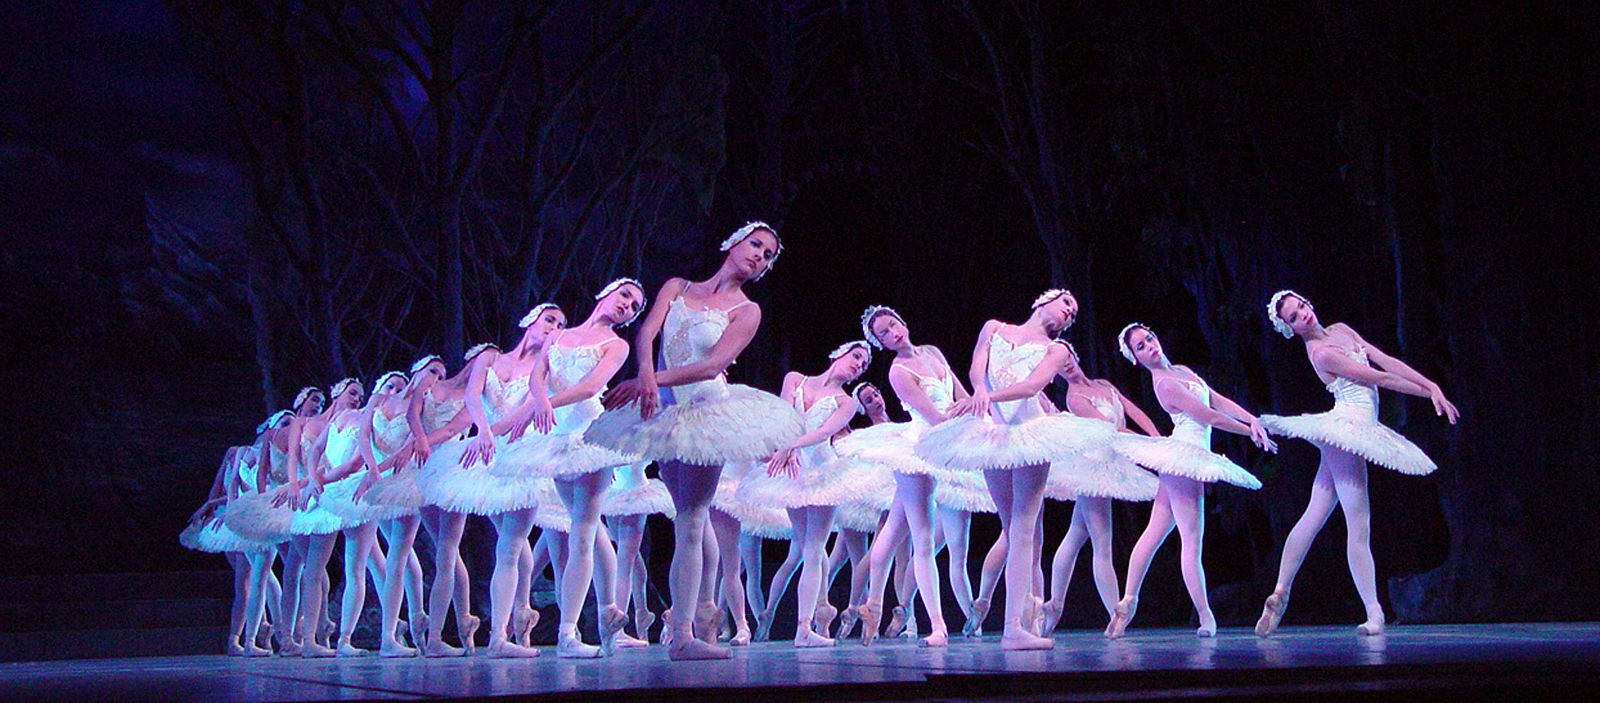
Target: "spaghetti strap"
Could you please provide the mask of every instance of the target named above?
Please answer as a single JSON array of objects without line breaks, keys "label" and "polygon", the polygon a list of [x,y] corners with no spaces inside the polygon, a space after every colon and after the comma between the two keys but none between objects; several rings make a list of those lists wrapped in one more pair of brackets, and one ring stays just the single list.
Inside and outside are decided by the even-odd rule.
[{"label": "spaghetti strap", "polygon": [[724,314],[730,314],[743,307],[749,305],[755,305],[754,301],[746,300],[724,310]]}]

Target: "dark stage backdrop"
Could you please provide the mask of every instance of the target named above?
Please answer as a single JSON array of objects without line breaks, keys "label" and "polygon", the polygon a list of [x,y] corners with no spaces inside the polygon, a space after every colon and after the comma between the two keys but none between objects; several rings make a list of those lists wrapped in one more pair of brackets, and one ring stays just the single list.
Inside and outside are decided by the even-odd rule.
[{"label": "dark stage backdrop", "polygon": [[[221,454],[302,386],[404,367],[424,351],[455,357],[478,340],[513,341],[514,321],[534,302],[552,298],[581,315],[589,295],[617,274],[640,276],[653,291],[668,275],[709,275],[724,234],[754,217],[778,224],[787,248],[772,275],[751,289],[765,307],[763,332],[731,372],[736,380],[774,389],[785,370],[819,371],[830,348],[859,334],[856,315],[871,302],[897,306],[920,342],[939,344],[962,370],[983,319],[1021,320],[1040,289],[1070,286],[1085,309],[1071,335],[1090,369],[1156,410],[1146,379],[1116,358],[1113,332],[1134,319],[1159,329],[1171,355],[1253,410],[1295,414],[1329,405],[1299,345],[1273,335],[1262,313],[1269,293],[1290,286],[1441,383],[1464,413],[1460,426],[1446,427],[1423,401],[1385,395],[1382,419],[1419,443],[1442,467],[1428,479],[1372,471],[1373,534],[1386,600],[1405,622],[1600,617],[1599,362],[1592,288],[1597,278],[1597,72],[1592,13],[1576,4],[1305,2],[1252,7],[1223,3],[754,2],[399,3],[311,0],[222,3],[136,0],[6,8],[0,119],[0,324],[3,328],[0,570],[21,573],[218,569],[221,560],[180,550],[174,538],[208,486]],[[1234,437],[1216,444],[1264,478],[1261,492],[1210,491],[1206,554],[1217,611],[1227,623],[1247,622],[1272,585],[1279,544],[1304,505],[1317,454],[1302,442],[1268,458]],[[1344,569],[1340,517],[1309,559],[1295,602],[1298,619],[1350,622],[1360,611]],[[1143,611],[1155,622],[1180,622],[1188,612],[1171,547],[1159,557]],[[1148,508],[1125,504],[1115,513],[1121,565]],[[1101,620],[1085,588],[1069,610],[1084,624]],[[1047,533],[1053,545],[1070,513],[1052,505]],[[657,527],[653,564],[662,579],[667,532]],[[990,517],[973,527],[980,550],[997,530]]]}]

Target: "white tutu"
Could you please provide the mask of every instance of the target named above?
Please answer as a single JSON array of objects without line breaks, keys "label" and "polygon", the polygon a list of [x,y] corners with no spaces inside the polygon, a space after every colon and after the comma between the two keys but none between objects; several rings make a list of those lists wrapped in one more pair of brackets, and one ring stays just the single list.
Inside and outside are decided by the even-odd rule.
[{"label": "white tutu", "polygon": [[670,494],[664,482],[658,479],[647,479],[644,484],[633,488],[621,489],[614,486],[606,491],[601,501],[601,514],[607,516],[616,516],[661,514],[671,517],[675,515],[675,511]]},{"label": "white tutu", "polygon": [[1058,414],[1035,417],[1012,425],[969,415],[950,419],[929,429],[915,444],[917,456],[932,464],[971,471],[1006,469],[1050,463],[1108,444],[1116,433],[1106,422]]},{"label": "white tutu", "polygon": [[1178,476],[1206,483],[1220,481],[1252,490],[1261,488],[1261,482],[1247,470],[1223,456],[1196,445],[1178,439],[1128,434],[1118,435],[1113,446],[1116,451],[1139,465],[1161,474]]},{"label": "white tutu", "polygon": [[279,543],[293,536],[323,535],[337,533],[345,527],[343,519],[321,507],[319,499],[312,498],[306,510],[294,510],[288,505],[273,507],[272,502],[277,496],[287,492],[287,486],[266,492],[239,498],[230,503],[223,522],[243,538],[265,543]]},{"label": "white tutu", "polygon": [[785,510],[767,506],[750,504],[736,498],[743,479],[748,471],[765,471],[765,462],[757,460],[730,463],[723,468],[713,500],[713,508],[720,510],[740,523],[742,532],[767,539],[789,539],[792,535],[792,525]]},{"label": "white tutu", "polygon": [[367,472],[363,469],[326,486],[320,499],[322,507],[340,517],[345,523],[345,528],[376,522],[391,520],[417,513],[416,509],[377,503],[369,500],[371,489],[360,502],[354,499],[354,493]]},{"label": "white tutu", "polygon": [[789,445],[804,432],[803,418],[790,405],[776,396],[744,385],[727,384],[722,391],[708,396],[662,407],[656,415],[647,420],[641,419],[636,404],[608,411],[598,417],[584,434],[585,441],[623,453],[657,461],[671,460],[694,465],[713,466],[738,461],[761,459]]},{"label": "white tutu", "polygon": [[201,529],[200,525],[194,523],[190,523],[179,533],[178,540],[181,546],[194,551],[203,551],[198,544],[198,535]]},{"label": "white tutu", "polygon": [[1080,497],[1095,497],[1129,501],[1153,501],[1159,487],[1157,477],[1107,446],[1089,451],[1069,459],[1051,464],[1045,490],[1045,497],[1057,500],[1074,500]]},{"label": "white tutu", "polygon": [[425,502],[416,482],[420,467],[408,466],[381,477],[362,499],[366,502],[374,505],[388,506],[402,510],[397,517],[407,516],[417,514]]},{"label": "white tutu", "polygon": [[743,503],[781,509],[798,508],[812,506],[836,506],[863,499],[869,486],[862,485],[858,476],[851,476],[848,472],[856,465],[856,461],[836,459],[816,467],[802,467],[796,477],[769,475],[765,463],[759,463],[741,480],[735,500]]},{"label": "white tutu", "polygon": [[855,457],[883,465],[897,473],[918,475],[925,474],[940,478],[949,474],[948,470],[924,460],[915,453],[916,442],[929,427],[920,423],[884,423],[854,431],[834,444],[840,454]]},{"label": "white tutu", "polygon": [[581,433],[553,434],[541,434],[531,428],[515,442],[507,444],[501,452],[497,452],[491,472],[500,476],[550,478],[579,475],[634,462],[639,458],[585,442]]},{"label": "white tutu", "polygon": [[998,513],[998,509],[989,491],[983,475],[973,472],[959,471],[952,472],[948,478],[936,482],[933,498],[937,506],[974,513]]},{"label": "white tutu", "polygon": [[[191,549],[211,553],[220,553],[237,552],[242,553],[264,551],[271,548],[271,544],[248,539],[228,527],[225,520],[221,522],[208,521],[193,533]],[[227,506],[220,506],[217,513],[225,518]],[[184,537],[180,535],[180,543]]]},{"label": "white tutu", "polygon": [[876,533],[884,512],[872,506],[860,503],[851,503],[839,506],[835,513],[834,526],[836,530],[851,530],[859,532]]},{"label": "white tutu", "polygon": [[1427,475],[1438,469],[1437,465],[1420,448],[1400,434],[1359,412],[1345,411],[1336,406],[1333,411],[1287,417],[1261,414],[1260,420],[1263,427],[1273,434],[1304,439],[1320,447],[1332,447],[1358,456],[1372,463],[1409,475]]},{"label": "white tutu", "polygon": [[545,478],[531,478],[524,481],[527,485],[526,489],[537,503],[533,517],[533,523],[543,530],[566,533],[571,531],[572,523],[570,514],[561,500],[553,479]]},{"label": "white tutu", "polygon": [[[450,512],[490,516],[516,510],[536,507],[539,503],[532,481],[497,475],[493,472],[493,464],[476,463],[470,467],[461,467],[460,460],[472,439],[454,439],[440,444],[417,473],[416,483],[425,505],[433,505]],[[496,463],[507,445],[502,438],[496,438]]]}]

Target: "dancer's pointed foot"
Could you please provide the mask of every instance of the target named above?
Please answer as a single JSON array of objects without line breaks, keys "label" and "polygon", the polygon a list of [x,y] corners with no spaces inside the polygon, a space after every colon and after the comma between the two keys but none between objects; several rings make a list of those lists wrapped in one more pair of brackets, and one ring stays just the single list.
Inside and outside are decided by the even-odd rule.
[{"label": "dancer's pointed foot", "polygon": [[1197,637],[1202,638],[1212,638],[1216,636],[1217,630],[1217,623],[1213,613],[1209,609],[1199,613],[1199,626],[1196,633]]},{"label": "dancer's pointed foot", "polygon": [[274,629],[270,621],[263,620],[258,628],[258,632],[255,641],[256,645],[261,648],[270,648],[274,640],[273,635]]},{"label": "dancer's pointed foot", "polygon": [[1042,636],[1048,636],[1056,630],[1063,615],[1063,607],[1059,602],[1052,600],[1044,604],[1042,608],[1043,618],[1043,622],[1039,634]]},{"label": "dancer's pointed foot", "polygon": [[278,636],[274,638],[277,640],[277,653],[281,656],[298,656],[302,648],[302,644],[293,640],[288,633],[282,633]]},{"label": "dancer's pointed foot", "polygon": [[863,625],[862,638],[862,646],[870,646],[878,636],[880,622],[882,614],[882,603],[868,600],[858,608]]},{"label": "dancer's pointed foot", "polygon": [[1286,609],[1287,599],[1287,594],[1280,591],[1276,591],[1265,600],[1262,613],[1255,627],[1255,633],[1261,637],[1269,637],[1275,632]]},{"label": "dancer's pointed foot", "polygon": [[242,656],[247,658],[262,657],[268,657],[272,655],[271,649],[258,646],[254,643],[242,649]]},{"label": "dancer's pointed foot", "polygon": [[371,651],[355,647],[348,639],[342,638],[336,650],[336,655],[341,658],[365,657],[373,653]]},{"label": "dancer's pointed foot", "polygon": [[841,639],[847,638],[860,622],[860,615],[857,606],[849,606],[842,613],[839,619],[839,628],[836,636]]},{"label": "dancer's pointed foot", "polygon": [[383,642],[379,650],[379,656],[382,658],[404,658],[417,656],[418,650],[408,646],[395,639],[390,639]]},{"label": "dancer's pointed foot", "polygon": [[832,631],[832,626],[840,611],[828,602],[824,601],[819,603],[812,620],[812,626],[814,631],[826,636]]},{"label": "dancer's pointed foot", "polygon": [[675,635],[672,645],[668,648],[668,659],[675,661],[724,659],[731,658],[732,652],[730,648],[704,642],[698,639],[680,635]]},{"label": "dancer's pointed foot", "polygon": [[930,635],[919,640],[919,646],[929,648],[940,648],[948,646],[948,632],[945,628],[941,627],[935,629]]},{"label": "dancer's pointed foot", "polygon": [[669,607],[663,611],[662,618],[664,624],[659,637],[660,644],[670,647],[674,639],[672,623],[672,608]]},{"label": "dancer's pointed foot", "polygon": [[613,604],[600,609],[600,632],[601,648],[603,656],[612,656],[616,647],[617,638],[624,634],[624,629],[628,621],[628,616],[622,609]]},{"label": "dancer's pointed foot", "polygon": [[1011,651],[1042,650],[1053,648],[1054,643],[1052,639],[1035,635],[1019,625],[1012,627],[1008,627],[1002,636],[1000,644],[1002,650]]},{"label": "dancer's pointed foot", "polygon": [[714,602],[707,601],[699,604],[696,610],[693,627],[695,636],[702,641],[711,644],[715,644],[719,634],[721,609],[716,606]]},{"label": "dancer's pointed foot", "polygon": [[1035,596],[1027,599],[1023,622],[1027,630],[1037,636],[1044,636],[1043,626],[1045,617],[1044,602],[1041,598]]},{"label": "dancer's pointed foot", "polygon": [[649,642],[645,640],[634,637],[625,633],[620,633],[615,640],[615,648],[620,649],[645,648],[649,646]]},{"label": "dancer's pointed foot", "polygon": [[812,631],[805,623],[799,623],[797,627],[797,633],[793,643],[796,648],[814,648],[831,647],[835,645],[836,641]]},{"label": "dancer's pointed foot", "polygon": [[587,659],[600,658],[603,653],[599,647],[582,643],[574,632],[559,636],[557,646],[557,657],[565,659]]},{"label": "dancer's pointed foot", "polygon": [[422,647],[425,643],[429,620],[425,613],[413,613],[408,629],[412,647]]},{"label": "dancer's pointed foot", "polygon": [[475,635],[481,625],[481,619],[473,615],[467,615],[458,619],[457,627],[460,641],[467,655],[473,655],[476,651]]},{"label": "dancer's pointed foot", "polygon": [[336,631],[335,622],[325,615],[318,629],[315,639],[317,644],[325,648],[331,648],[334,635]]},{"label": "dancer's pointed foot", "polygon": [[299,654],[302,658],[330,658],[337,655],[337,651],[333,649],[316,642],[306,642],[301,648]]},{"label": "dancer's pointed foot", "polygon": [[963,628],[963,635],[967,637],[981,637],[983,625],[986,619],[992,604],[992,598],[978,598],[973,601],[973,611]]},{"label": "dancer's pointed foot", "polygon": [[656,615],[647,608],[643,607],[638,607],[635,612],[634,622],[638,638],[648,641],[649,637],[648,632],[657,619]]},{"label": "dancer's pointed foot", "polygon": [[1368,620],[1357,627],[1358,634],[1365,636],[1380,636],[1385,634],[1386,630],[1386,622],[1381,618],[1374,620]]},{"label": "dancer's pointed foot", "polygon": [[486,650],[486,655],[490,658],[502,659],[515,658],[535,658],[539,656],[539,651],[531,647],[526,647],[515,643],[507,639],[496,638],[491,640]]},{"label": "dancer's pointed foot", "polygon": [[891,639],[900,637],[906,632],[907,612],[905,606],[896,606],[891,611],[891,616],[890,621],[885,631],[884,636]]},{"label": "dancer's pointed foot", "polygon": [[752,640],[752,634],[747,622],[741,621],[736,623],[734,636],[730,638],[729,645],[733,647],[739,647],[748,646]]},{"label": "dancer's pointed foot", "polygon": [[425,644],[422,650],[422,656],[428,658],[435,658],[458,657],[464,656],[468,653],[465,649],[449,645],[440,639],[432,639]]},{"label": "dancer's pointed foot", "polygon": [[1114,639],[1122,637],[1132,620],[1137,608],[1137,600],[1132,598],[1124,598],[1113,608],[1113,616],[1105,631],[1105,637]]},{"label": "dancer's pointed foot", "polygon": [[765,642],[770,640],[772,624],[774,622],[763,613],[757,615],[757,626],[754,633],[754,641],[759,642]]}]

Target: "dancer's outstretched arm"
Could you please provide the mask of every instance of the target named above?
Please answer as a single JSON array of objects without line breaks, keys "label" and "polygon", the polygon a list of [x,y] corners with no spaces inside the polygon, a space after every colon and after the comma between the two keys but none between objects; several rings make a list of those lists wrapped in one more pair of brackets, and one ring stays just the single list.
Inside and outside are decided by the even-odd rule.
[{"label": "dancer's outstretched arm", "polygon": [[1365,340],[1354,329],[1343,323],[1337,323],[1329,327],[1347,332],[1366,348],[1369,359],[1379,367],[1413,383],[1425,392],[1421,394],[1399,391],[1428,398],[1432,401],[1437,415],[1445,417],[1451,424],[1455,424],[1459,416],[1459,411],[1453,403],[1447,399],[1438,385],[1415,370],[1403,361],[1390,355]]},{"label": "dancer's outstretched arm", "polygon": [[1147,436],[1162,436],[1148,414],[1118,389],[1113,389],[1123,406],[1125,416],[1142,430]]}]

